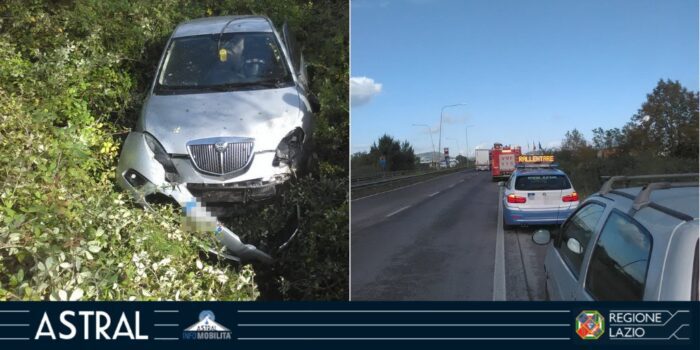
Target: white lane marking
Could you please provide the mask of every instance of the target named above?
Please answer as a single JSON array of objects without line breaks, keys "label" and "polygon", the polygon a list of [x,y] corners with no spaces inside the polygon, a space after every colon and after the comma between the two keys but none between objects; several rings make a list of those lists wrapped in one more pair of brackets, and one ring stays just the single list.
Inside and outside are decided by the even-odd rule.
[{"label": "white lane marking", "polygon": [[440,191],[433,193],[429,195],[428,196],[428,197],[432,197],[440,193]]},{"label": "white lane marking", "polygon": [[504,237],[502,216],[503,214],[503,205],[502,200],[503,188],[499,186],[499,192],[498,199],[499,203],[498,208],[496,240],[495,262],[494,269],[493,292],[493,301],[506,301],[505,276],[505,268],[504,245]]},{"label": "white lane marking", "polygon": [[407,209],[411,207],[410,205],[408,206],[406,206],[399,209],[386,215],[387,218],[399,213],[400,212]]}]

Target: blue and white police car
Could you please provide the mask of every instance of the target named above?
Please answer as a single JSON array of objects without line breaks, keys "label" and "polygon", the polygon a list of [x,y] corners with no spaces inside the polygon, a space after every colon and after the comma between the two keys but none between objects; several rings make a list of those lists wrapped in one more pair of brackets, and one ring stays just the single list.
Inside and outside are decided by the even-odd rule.
[{"label": "blue and white police car", "polygon": [[503,221],[505,229],[515,225],[558,225],[565,221],[570,214],[576,209],[579,203],[579,197],[567,175],[553,164],[526,164],[518,164],[517,168],[506,182],[502,183],[504,187],[503,196]]}]

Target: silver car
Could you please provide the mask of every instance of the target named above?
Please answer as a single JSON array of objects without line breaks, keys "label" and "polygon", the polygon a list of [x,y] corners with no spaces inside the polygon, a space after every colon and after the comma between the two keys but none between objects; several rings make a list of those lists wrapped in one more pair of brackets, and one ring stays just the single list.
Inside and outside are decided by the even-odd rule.
[{"label": "silver car", "polygon": [[[548,230],[539,230],[533,234],[533,240],[539,244],[549,244],[545,260],[546,290],[550,300],[642,301],[697,301],[699,286],[699,250],[700,230],[698,220],[698,174],[681,174],[680,175],[620,176],[610,178],[597,193],[587,198],[562,226],[552,242]],[[613,189],[615,183],[638,181],[650,182],[643,186]],[[671,178],[695,178],[692,182],[665,182]]]},{"label": "silver car", "polygon": [[[286,25],[278,32],[268,18],[260,16],[230,16],[198,19],[179,24],[169,39],[135,128],[124,141],[117,169],[117,183],[144,205],[153,200],[172,200],[185,207],[187,214],[207,223],[206,228],[222,232],[221,224],[211,215],[213,209],[233,203],[245,203],[267,199],[276,195],[280,186],[305,167],[308,156],[313,122],[312,104],[317,107],[309,92],[306,64]],[[233,250],[239,256],[244,253]]]}]

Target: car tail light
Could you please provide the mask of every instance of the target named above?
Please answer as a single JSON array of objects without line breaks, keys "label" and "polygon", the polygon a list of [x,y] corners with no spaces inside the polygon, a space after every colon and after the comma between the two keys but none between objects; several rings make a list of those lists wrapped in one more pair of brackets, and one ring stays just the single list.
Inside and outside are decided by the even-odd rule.
[{"label": "car tail light", "polygon": [[567,195],[562,197],[562,201],[565,202],[575,202],[579,200],[578,194],[575,192],[571,193],[573,194]]},{"label": "car tail light", "polygon": [[513,194],[509,194],[507,197],[507,202],[510,203],[526,203],[526,198],[524,197],[518,196]]}]

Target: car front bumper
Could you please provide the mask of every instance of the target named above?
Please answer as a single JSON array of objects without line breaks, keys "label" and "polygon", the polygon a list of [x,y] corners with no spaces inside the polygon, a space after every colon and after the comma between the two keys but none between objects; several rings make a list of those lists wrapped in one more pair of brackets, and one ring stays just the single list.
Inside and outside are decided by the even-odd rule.
[{"label": "car front bumper", "polygon": [[238,236],[220,223],[215,215],[217,203],[242,203],[267,199],[277,195],[278,187],[290,179],[292,171],[288,165],[273,166],[275,151],[257,152],[248,166],[236,175],[219,177],[202,174],[195,171],[188,157],[170,157],[173,167],[169,171],[157,160],[140,132],[131,132],[124,142],[116,172],[116,180],[119,186],[126,190],[138,203],[146,207],[150,207],[149,200],[152,196],[165,196],[185,209],[187,219],[194,222],[198,229],[214,232],[221,243],[237,258],[271,262],[270,256],[251,245],[243,243]]},{"label": "car front bumper", "polygon": [[[278,186],[286,182],[290,179],[292,172],[289,166],[282,164],[278,166],[273,165],[275,151],[260,151],[255,153],[252,160],[248,166],[240,171],[231,175],[217,176],[205,174],[197,171],[188,156],[174,156],[170,158],[175,170],[168,172],[155,158],[154,154],[146,143],[143,134],[139,132],[131,132],[127,137],[123,146],[116,173],[116,178],[118,185],[127,191],[140,203],[145,205],[150,195],[159,194],[175,199],[173,193],[185,188],[200,201],[206,204],[229,203],[243,203],[271,198],[277,194]],[[142,181],[134,181],[128,177],[143,177]]]}]

